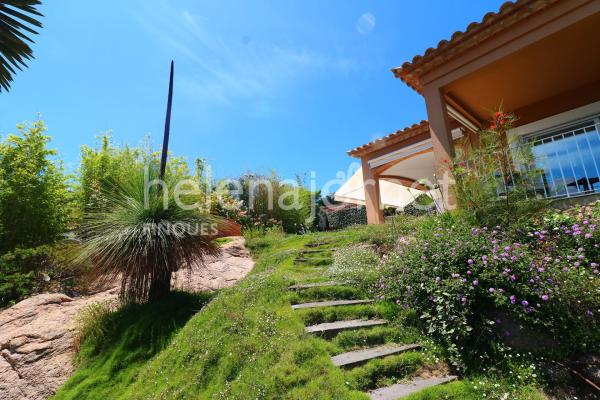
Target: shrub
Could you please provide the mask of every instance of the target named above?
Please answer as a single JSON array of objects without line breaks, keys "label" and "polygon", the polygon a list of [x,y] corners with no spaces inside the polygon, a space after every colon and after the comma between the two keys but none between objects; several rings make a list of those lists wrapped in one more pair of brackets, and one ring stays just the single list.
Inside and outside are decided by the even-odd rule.
[{"label": "shrub", "polygon": [[[566,214],[568,218],[553,215],[541,220],[539,227],[531,227],[526,233],[495,228],[472,228],[447,215],[425,220],[415,236],[399,238],[396,249],[378,262],[363,251],[341,253],[334,264],[340,276],[345,276],[356,286],[368,287],[373,295],[397,302],[419,313],[425,331],[446,348],[456,365],[463,367],[473,362],[492,361],[510,333],[510,321],[530,326],[558,345],[554,349],[538,348],[540,352],[558,352],[564,356],[597,348],[600,344],[600,288],[599,261],[600,233],[596,228],[598,220],[592,207],[584,207]],[[549,229],[544,221],[571,221]]]},{"label": "shrub", "polygon": [[495,310],[502,310],[519,319],[541,328],[560,343],[563,351],[569,353],[594,348],[600,339],[597,310],[600,306],[599,275],[595,256],[599,240],[594,225],[589,222],[552,233],[542,230],[532,232],[529,242],[515,240],[498,228],[470,229],[461,225],[448,228],[438,228],[413,240],[402,239],[398,251],[389,258],[387,267],[388,275],[382,284],[381,294],[415,308],[419,312],[429,334],[439,339],[458,360],[462,355],[462,349],[468,346],[482,351],[476,356],[491,357],[491,343],[509,333],[495,317]]},{"label": "shrub", "polygon": [[49,266],[52,255],[51,247],[45,246],[23,249],[18,248],[1,256],[0,257],[0,307],[14,304],[32,293],[39,286],[42,281],[39,273]]},{"label": "shrub", "polygon": [[318,194],[311,192],[303,186],[301,181],[294,183],[288,183],[282,180],[275,174],[268,176],[258,174],[248,173],[239,178],[239,185],[241,189],[240,199],[243,204],[245,215],[241,222],[246,227],[252,226],[256,227],[267,228],[277,225],[281,225],[286,233],[302,233],[314,229],[316,224],[315,218],[312,214],[313,205],[316,201]]},{"label": "shrub", "polygon": [[345,204],[341,206],[334,206],[322,209],[326,216],[328,229],[340,229],[349,226],[359,224],[367,224],[366,207],[364,206],[357,206],[349,204]]},{"label": "shrub", "polygon": [[500,111],[495,113],[489,127],[480,131],[477,135],[477,143],[469,143],[466,136],[461,150],[454,160],[449,161],[449,168],[457,183],[453,187],[460,211],[469,222],[476,226],[489,226],[502,225],[507,227],[516,222],[526,221],[544,208],[547,203],[539,193],[542,180],[540,172],[535,166],[535,161],[530,146],[507,134],[517,119],[514,115]]},{"label": "shrub", "polygon": [[415,216],[419,216],[431,214],[435,212],[435,204],[432,198],[425,194],[421,194],[415,199],[410,203],[403,208],[403,213],[407,215]]},{"label": "shrub", "polygon": [[24,273],[19,269],[10,264],[0,260],[0,308],[11,305],[30,294],[35,286],[35,280],[33,272]]}]

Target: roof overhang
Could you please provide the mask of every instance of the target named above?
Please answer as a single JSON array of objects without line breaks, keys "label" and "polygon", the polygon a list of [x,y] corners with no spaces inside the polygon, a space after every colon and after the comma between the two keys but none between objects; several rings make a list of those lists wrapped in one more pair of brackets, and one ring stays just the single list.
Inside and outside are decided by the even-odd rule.
[{"label": "roof overhang", "polygon": [[422,135],[429,135],[429,125],[427,121],[422,121],[418,124],[415,124],[410,127],[397,131],[386,136],[353,149],[347,152],[351,156],[360,158],[395,145],[400,145],[404,143],[408,143],[412,140]]},{"label": "roof overhang", "polygon": [[448,103],[460,109],[460,114],[469,116],[481,123],[489,119],[490,114],[499,108],[515,113],[519,118],[517,125],[523,124],[600,100],[600,53],[597,49],[597,39],[600,35],[600,0],[521,0],[514,3],[505,3],[497,13],[488,13],[480,23],[473,23],[463,32],[456,32],[450,40],[440,42],[437,47],[393,70],[394,74],[410,86],[427,97],[427,91],[440,90]]},{"label": "roof overhang", "polygon": [[520,0],[515,2],[509,1],[501,5],[498,12],[487,13],[480,22],[473,22],[464,31],[456,31],[449,40],[441,40],[435,48],[428,48],[423,55],[417,55],[413,57],[412,61],[403,63],[401,67],[393,68],[393,74],[419,93],[423,93],[422,77],[437,67],[450,61],[478,46],[483,42],[514,26],[551,6],[561,0]]}]

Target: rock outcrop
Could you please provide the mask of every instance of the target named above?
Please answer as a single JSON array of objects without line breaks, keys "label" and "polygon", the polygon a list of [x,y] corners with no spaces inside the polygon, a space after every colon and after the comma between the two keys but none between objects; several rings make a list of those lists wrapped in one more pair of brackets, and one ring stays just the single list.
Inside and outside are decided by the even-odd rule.
[{"label": "rock outcrop", "polygon": [[0,400],[33,400],[49,398],[72,372],[73,344],[74,335],[73,328],[73,319],[82,308],[94,302],[107,300],[116,297],[116,289],[85,297],[75,299],[62,294],[41,294],[25,300],[0,313]]},{"label": "rock outcrop", "polygon": [[[112,300],[117,297],[118,289],[113,288],[89,296],[72,298],[60,293],[40,294],[20,302],[12,307],[0,312],[0,400],[41,400],[52,396],[73,372],[74,342],[74,319],[81,309],[92,303]],[[205,268],[196,268],[189,273],[182,271],[177,274],[173,284],[176,288],[190,291],[215,290],[232,285],[247,274],[252,268],[254,264],[248,252],[245,248],[243,238],[237,238],[224,245],[222,255],[206,262]]]}]

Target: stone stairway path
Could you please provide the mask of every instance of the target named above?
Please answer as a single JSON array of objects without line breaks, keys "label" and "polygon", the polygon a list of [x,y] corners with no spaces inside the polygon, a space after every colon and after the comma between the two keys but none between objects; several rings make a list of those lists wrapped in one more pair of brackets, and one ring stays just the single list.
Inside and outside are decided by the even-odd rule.
[{"label": "stone stairway path", "polygon": [[[417,344],[404,344],[404,345],[388,343],[386,344],[343,353],[336,355],[331,358],[333,364],[338,367],[349,369],[373,360],[387,357],[409,351],[419,350],[421,346]],[[443,376],[445,377],[414,378],[406,382],[376,389],[368,392],[368,396],[374,400],[397,400],[427,388],[447,383],[457,379],[457,376]],[[385,326],[389,322],[384,319],[354,319],[320,323],[305,327],[307,333],[319,335],[323,337],[332,337],[342,331],[370,328],[378,326]],[[309,309],[340,306],[349,306],[370,303],[374,300],[333,299],[328,301],[317,301],[291,305],[294,310]],[[289,290],[300,291],[305,289],[324,288],[336,286],[345,286],[344,282],[327,281],[323,282],[300,283],[289,286]],[[305,250],[303,254],[312,254],[333,251],[333,249],[314,249],[320,247],[317,243],[311,250]],[[304,259],[300,257],[299,262],[303,263]],[[321,261],[320,257],[311,260]]]}]

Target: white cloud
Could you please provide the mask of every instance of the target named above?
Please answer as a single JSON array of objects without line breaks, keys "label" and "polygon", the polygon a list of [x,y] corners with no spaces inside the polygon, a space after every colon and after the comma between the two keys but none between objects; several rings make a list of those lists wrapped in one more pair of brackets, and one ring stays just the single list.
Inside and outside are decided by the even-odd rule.
[{"label": "white cloud", "polygon": [[207,20],[186,10],[178,11],[164,4],[157,6],[154,2],[152,7],[147,7],[136,17],[145,30],[164,46],[184,57],[197,68],[186,68],[186,75],[178,74],[176,79],[179,86],[189,95],[195,99],[222,105],[226,105],[238,99],[259,99],[273,97],[295,84],[324,72],[348,73],[357,67],[351,59],[330,57],[307,50],[281,46],[273,43],[259,43],[248,36],[228,41],[207,29]]},{"label": "white cloud", "polygon": [[361,34],[366,34],[370,32],[376,25],[376,19],[374,15],[370,12],[366,12],[361,15],[357,20],[356,27],[357,31]]}]

